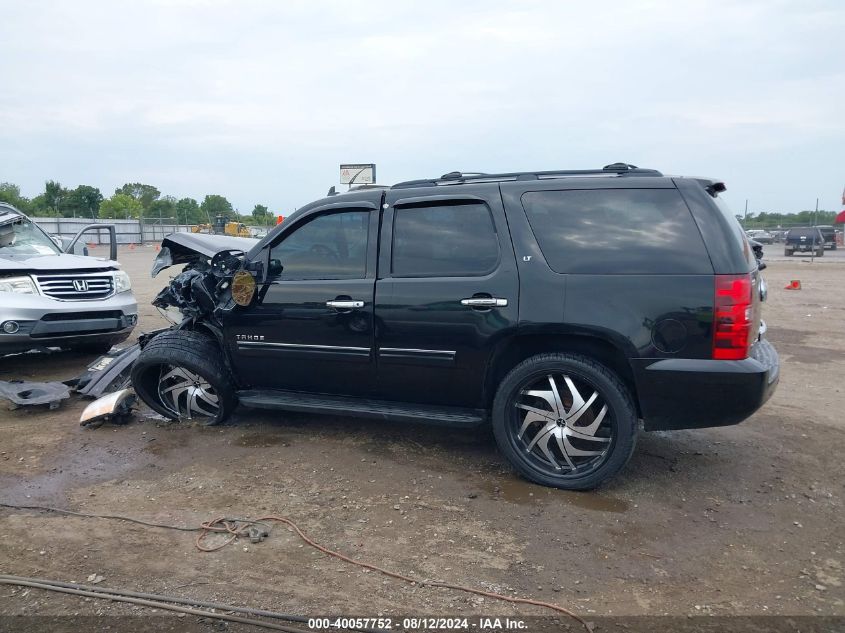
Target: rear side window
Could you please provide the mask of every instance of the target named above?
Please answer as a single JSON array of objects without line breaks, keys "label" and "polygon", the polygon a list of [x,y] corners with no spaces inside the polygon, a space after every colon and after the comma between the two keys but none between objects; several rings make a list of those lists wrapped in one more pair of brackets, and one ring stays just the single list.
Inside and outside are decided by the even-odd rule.
[{"label": "rear side window", "polygon": [[395,208],[391,271],[394,277],[467,276],[475,276],[487,274],[495,268],[499,257],[499,245],[492,216],[488,207],[482,203],[399,207]]},{"label": "rear side window", "polygon": [[534,234],[549,266],[557,273],[608,274],[712,274],[713,270],[701,237],[687,206],[676,189],[602,189],[528,192],[522,196],[522,202]]},{"label": "rear side window", "polygon": [[804,237],[810,239],[814,238],[818,239],[821,234],[819,230],[810,228],[802,229],[790,229],[788,232],[788,237],[797,238]]}]

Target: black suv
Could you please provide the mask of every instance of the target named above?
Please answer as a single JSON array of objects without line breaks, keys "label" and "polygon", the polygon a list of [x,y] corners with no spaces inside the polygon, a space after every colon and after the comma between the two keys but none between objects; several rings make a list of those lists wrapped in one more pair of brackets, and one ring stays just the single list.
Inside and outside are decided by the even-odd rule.
[{"label": "black suv", "polygon": [[821,257],[824,255],[825,243],[824,237],[819,228],[813,227],[807,228],[792,228],[787,231],[784,238],[784,256],[793,256],[795,252],[813,254],[817,257]]},{"label": "black suv", "polygon": [[178,315],[172,329],[146,336],[132,374],[134,389],[149,406],[165,416],[214,424],[227,418],[236,405],[467,426],[491,423],[500,449],[523,476],[542,484],[570,489],[590,489],[618,472],[631,457],[641,419],[646,430],[707,427],[740,423],[771,396],[778,381],[778,355],[761,334],[760,304],[764,296],[757,261],[739,224],[718,197],[725,185],[709,179],[667,177],[656,171],[618,163],[598,170],[487,174],[449,173],[438,179],[404,182],[391,187],[365,186],[306,205],[259,241],[211,235],[173,234],[164,240],[153,273],[173,264],[187,264],[153,303]]}]

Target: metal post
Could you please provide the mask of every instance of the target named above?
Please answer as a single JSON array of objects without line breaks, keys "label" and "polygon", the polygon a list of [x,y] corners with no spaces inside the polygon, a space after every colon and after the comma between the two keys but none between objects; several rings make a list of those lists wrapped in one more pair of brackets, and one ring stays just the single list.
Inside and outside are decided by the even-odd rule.
[{"label": "metal post", "polygon": [[748,199],[746,199],[745,202],[745,207],[743,221],[743,228],[747,230],[747,224],[748,204]]},{"label": "metal post", "polygon": [[[811,263],[815,262],[814,261],[816,246],[816,233],[814,230],[813,235],[811,258]],[[813,218],[812,227],[815,228],[817,223],[818,203],[818,198],[816,198],[816,202],[815,207]]]}]

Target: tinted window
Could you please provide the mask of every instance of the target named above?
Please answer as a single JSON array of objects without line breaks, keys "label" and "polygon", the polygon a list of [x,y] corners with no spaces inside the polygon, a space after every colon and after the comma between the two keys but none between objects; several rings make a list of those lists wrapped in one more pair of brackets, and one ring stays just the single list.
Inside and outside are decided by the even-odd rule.
[{"label": "tinted window", "polygon": [[489,208],[482,203],[449,205],[401,207],[395,209],[392,254],[392,272],[394,276],[410,277],[421,276],[470,276],[486,274],[496,266],[499,252],[498,241]]},{"label": "tinted window", "polygon": [[362,278],[366,277],[366,265],[369,213],[365,211],[351,211],[318,216],[298,228],[270,250],[270,259],[278,259],[284,268],[278,279],[329,279]]},{"label": "tinted window", "polygon": [[797,238],[804,237],[810,239],[816,238],[818,240],[820,236],[819,230],[810,228],[801,228],[797,229],[790,229],[788,232],[788,237]]},{"label": "tinted window", "polygon": [[716,206],[722,214],[725,220],[735,236],[736,242],[741,248],[746,263],[749,271],[758,269],[756,259],[741,225],[736,216],[720,195],[712,198]]},{"label": "tinted window", "polygon": [[523,195],[522,201],[534,234],[550,267],[559,273],[633,274],[670,273],[707,274],[713,271],[699,232],[679,192],[674,189],[612,189],[529,192]]}]

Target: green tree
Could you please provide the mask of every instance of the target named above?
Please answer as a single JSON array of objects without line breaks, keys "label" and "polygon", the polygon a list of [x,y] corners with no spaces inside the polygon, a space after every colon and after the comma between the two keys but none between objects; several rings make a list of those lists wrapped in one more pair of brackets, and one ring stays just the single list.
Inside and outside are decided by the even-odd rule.
[{"label": "green tree", "polygon": [[222,215],[226,221],[239,218],[238,214],[234,212],[232,205],[224,196],[215,194],[206,195],[200,207],[203,214],[211,218],[211,222],[214,223],[215,219],[218,215]]},{"label": "green tree", "polygon": [[0,185],[0,201],[5,202],[12,205],[22,212],[27,213],[30,211],[30,200],[21,195],[19,186],[8,182],[2,182]]},{"label": "green tree", "polygon": [[159,219],[172,221],[176,220],[176,208],[177,202],[175,198],[171,196],[166,196],[160,199],[152,201],[145,213],[146,219]]},{"label": "green tree", "polygon": [[49,208],[45,194],[42,193],[34,197],[30,202],[29,208],[30,210],[30,215],[38,217],[55,217],[59,216],[58,212],[50,208]]},{"label": "green tree", "polygon": [[206,223],[208,220],[201,210],[198,202],[194,198],[187,197],[179,200],[176,204],[176,213],[179,223],[196,224]]},{"label": "green tree", "polygon": [[252,212],[252,220],[257,224],[262,225],[266,225],[270,223],[270,218],[271,218],[269,210],[267,206],[259,204],[256,204]]},{"label": "green tree", "polygon": [[140,202],[144,210],[149,209],[152,203],[160,197],[161,193],[156,187],[140,183],[127,183],[115,190],[115,194],[120,194],[127,195]]},{"label": "green tree", "polygon": [[56,214],[60,213],[60,207],[64,198],[67,194],[67,190],[63,188],[59,182],[51,180],[47,180],[45,184],[44,199],[46,206]]},{"label": "green tree", "polygon": [[110,198],[103,201],[100,206],[99,213],[99,217],[104,218],[113,219],[139,218],[143,211],[143,207],[140,201],[131,196],[126,194],[117,193]]},{"label": "green tree", "polygon": [[65,216],[97,218],[100,206],[103,200],[103,196],[98,188],[87,185],[80,185],[68,193],[62,206],[62,212]]}]

